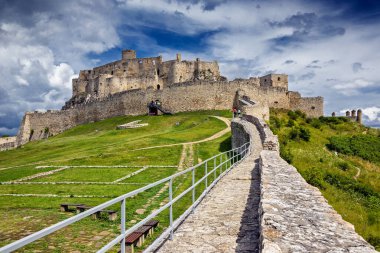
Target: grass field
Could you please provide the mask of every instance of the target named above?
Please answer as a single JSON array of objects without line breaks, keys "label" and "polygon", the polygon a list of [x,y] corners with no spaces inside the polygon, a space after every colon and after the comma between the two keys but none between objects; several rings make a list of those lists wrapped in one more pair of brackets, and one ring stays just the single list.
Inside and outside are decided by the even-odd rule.
[{"label": "grass field", "polygon": [[[210,141],[192,145],[187,150],[181,143],[203,140],[226,128],[226,123],[209,115],[230,117],[229,111],[202,111],[204,112],[180,113],[175,115],[151,117],[147,116],[128,116],[118,117],[76,127],[48,139],[29,143],[21,148],[0,153],[0,236],[0,247],[64,219],[73,216],[74,212],[59,212],[60,203],[82,203],[88,205],[97,205],[110,199],[166,177],[179,171],[185,166],[197,163],[220,152],[230,149],[230,133]],[[78,251],[82,252],[95,251],[113,238],[119,230],[119,222],[108,221],[106,217],[96,220],[87,218],[24,248],[22,252],[63,252]],[[127,202],[127,228],[167,201],[168,194],[165,185],[160,185],[140,194]],[[191,177],[184,175],[173,182],[175,195],[190,185]],[[141,128],[121,130],[116,130],[117,125],[135,120],[141,120],[149,125]],[[188,196],[176,204],[174,215],[178,216],[190,203],[191,198]],[[168,214],[164,212],[159,217],[161,231],[168,223]],[[144,148],[170,144],[181,144],[177,145],[148,149]],[[201,170],[195,175],[200,179],[205,171]],[[200,185],[196,191],[200,192],[204,186]],[[115,205],[112,209],[119,210],[119,206]]]},{"label": "grass field", "polygon": [[[311,184],[319,188],[326,199],[343,218],[354,225],[356,231],[380,251],[380,163],[376,161],[380,158],[380,146],[373,147],[378,144],[380,136],[378,130],[367,128],[354,122],[349,122],[344,118],[333,118],[307,119],[301,114],[290,113],[283,110],[272,110],[270,124],[272,131],[279,136],[281,152],[282,157],[296,167],[303,177]],[[373,160],[365,160],[359,156],[340,153],[329,149],[330,138],[349,138],[356,135],[360,139],[378,140],[369,143],[371,150],[362,144],[355,147],[365,154],[371,152]]]}]

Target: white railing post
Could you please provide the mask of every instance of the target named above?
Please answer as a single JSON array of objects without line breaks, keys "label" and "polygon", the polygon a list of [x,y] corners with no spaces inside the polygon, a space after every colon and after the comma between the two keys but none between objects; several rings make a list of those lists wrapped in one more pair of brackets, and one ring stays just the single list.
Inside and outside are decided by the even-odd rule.
[{"label": "white railing post", "polygon": [[220,165],[221,174],[223,172],[222,163],[222,154],[220,154],[220,162],[219,167]]},{"label": "white railing post", "polygon": [[216,179],[216,157],[214,157],[214,164],[213,168],[214,172],[214,182]]},{"label": "white railing post", "polygon": [[208,172],[207,163],[208,163],[206,160],[205,165],[205,177],[206,175],[205,182],[205,191],[207,189],[208,185],[208,176],[206,176]]},{"label": "white railing post", "polygon": [[169,212],[170,228],[170,240],[173,240],[173,203],[171,203],[173,198],[172,187],[172,183],[173,179],[171,178],[169,182],[169,198],[170,208]]},{"label": "white railing post", "polygon": [[[193,186],[192,191],[192,202],[194,205],[195,199],[195,186],[194,188],[195,180],[195,168],[193,168],[192,173],[192,188]],[[194,211],[194,206],[193,209]]]},{"label": "white railing post", "polygon": [[228,167],[228,156],[229,155],[225,154],[226,156],[225,166],[226,170],[230,169]]},{"label": "white railing post", "polygon": [[122,241],[121,240],[120,251],[121,253],[125,253],[126,249],[125,244],[125,237],[124,232],[125,234],[126,217],[126,199],[123,199],[121,202],[121,234],[123,234],[124,235]]}]

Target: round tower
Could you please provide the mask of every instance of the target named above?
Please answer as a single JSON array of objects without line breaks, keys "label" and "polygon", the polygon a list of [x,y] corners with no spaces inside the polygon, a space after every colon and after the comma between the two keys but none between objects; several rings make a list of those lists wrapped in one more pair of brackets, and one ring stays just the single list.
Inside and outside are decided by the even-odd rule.
[{"label": "round tower", "polygon": [[357,112],[357,116],[356,121],[360,124],[362,124],[362,111],[360,108]]},{"label": "round tower", "polygon": [[356,110],[352,110],[351,112],[351,116],[352,118],[356,117]]},{"label": "round tower", "polygon": [[346,117],[350,117],[350,111],[346,111]]},{"label": "round tower", "polygon": [[336,115],[336,113],[334,112],[332,112],[332,117],[335,117]]}]

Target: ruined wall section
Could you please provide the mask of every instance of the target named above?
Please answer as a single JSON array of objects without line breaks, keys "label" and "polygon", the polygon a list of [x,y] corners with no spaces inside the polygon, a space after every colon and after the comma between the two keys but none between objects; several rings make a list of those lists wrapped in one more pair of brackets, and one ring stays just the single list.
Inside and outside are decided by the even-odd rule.
[{"label": "ruined wall section", "polygon": [[16,137],[14,136],[10,137],[1,137],[0,140],[0,151],[3,151],[12,149],[16,147]]},{"label": "ruined wall section", "polygon": [[289,109],[294,110],[300,110],[304,112],[310,117],[316,117],[323,116],[323,108],[324,110],[323,101],[323,97],[301,97],[300,93],[296,92],[289,92],[289,97],[290,105]]}]

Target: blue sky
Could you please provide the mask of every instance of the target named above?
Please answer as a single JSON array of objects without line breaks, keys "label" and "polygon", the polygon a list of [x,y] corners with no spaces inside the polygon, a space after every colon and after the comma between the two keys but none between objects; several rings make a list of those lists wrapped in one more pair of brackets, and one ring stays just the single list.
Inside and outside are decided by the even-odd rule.
[{"label": "blue sky", "polygon": [[15,134],[25,111],[60,108],[71,95],[71,80],[81,70],[119,59],[121,48],[136,49],[140,57],[163,55],[164,59],[173,59],[178,51],[185,60],[198,58],[219,61],[222,74],[231,80],[240,77],[260,76],[272,72],[289,74],[289,89],[300,91],[303,96],[325,96],[325,114],[330,115],[332,111],[343,112],[348,109],[363,108],[365,124],[380,126],[380,31],[380,2],[373,0],[337,1],[317,1],[295,0],[290,1],[260,0],[233,1],[223,0],[204,1],[200,0],[111,0],[107,1],[71,0],[2,0],[0,4],[0,134]]}]

